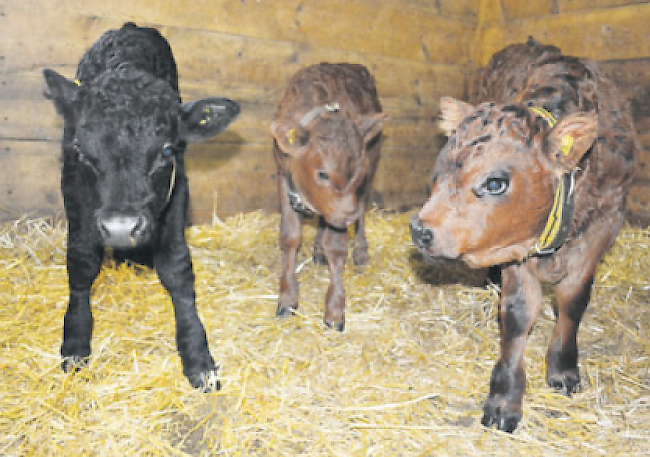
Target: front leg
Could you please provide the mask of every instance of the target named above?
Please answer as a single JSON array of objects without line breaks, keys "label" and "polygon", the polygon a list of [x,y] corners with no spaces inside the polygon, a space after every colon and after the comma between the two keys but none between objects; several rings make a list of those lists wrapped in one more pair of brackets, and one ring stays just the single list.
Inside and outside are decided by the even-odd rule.
[{"label": "front leg", "polygon": [[217,368],[209,351],[205,330],[197,314],[194,285],[194,277],[189,249],[184,239],[161,244],[154,254],[154,265],[161,282],[170,294],[174,309],[176,328],[176,341],[183,368],[183,372],[193,387],[198,388],[206,392],[220,389],[220,384],[216,377]]},{"label": "front leg", "polygon": [[217,368],[209,351],[205,329],[197,314],[195,295],[195,282],[190,252],[185,239],[185,214],[188,197],[186,181],[182,180],[177,184],[174,197],[161,220],[160,235],[153,251],[153,263],[162,284],[170,294],[174,309],[176,328],[176,341],[183,368],[183,372],[192,386],[206,392],[220,390],[220,383],[216,376]]},{"label": "front leg", "polygon": [[513,432],[522,417],[522,401],[526,384],[524,353],[527,336],[533,325],[541,306],[542,297],[540,283],[530,272],[525,265],[519,264],[507,267],[502,270],[502,283],[499,321],[501,333],[501,355],[492,373],[490,384],[490,393],[484,408],[484,415],[481,422],[486,426],[496,425],[499,430]]},{"label": "front leg", "polygon": [[291,207],[287,194],[288,187],[284,176],[280,175],[278,181],[278,186],[280,206],[280,217],[279,244],[281,252],[281,265],[280,288],[276,315],[280,317],[292,315],[294,310],[298,308],[299,298],[299,287],[298,278],[295,268],[296,255],[301,243],[302,237],[302,223],[300,215]]},{"label": "front leg", "polygon": [[324,231],[323,238],[323,247],[327,260],[330,272],[330,282],[326,296],[326,303],[324,317],[324,322],[327,326],[335,328],[340,331],[344,331],[345,321],[345,317],[344,313],[345,305],[345,294],[343,284],[343,272],[345,263],[347,256],[347,230],[342,230],[327,226]]},{"label": "front leg", "polygon": [[63,334],[63,340],[60,351],[63,358],[62,369],[67,372],[78,369],[86,363],[91,351],[91,341],[93,326],[93,319],[90,304],[90,289],[100,270],[104,250],[86,235],[93,232],[89,230],[84,230],[69,223],[67,258],[67,266],[69,285],[69,302],[64,319]]},{"label": "front leg", "polygon": [[317,230],[314,243],[313,260],[316,265],[327,265],[327,259],[323,250],[322,242],[323,236],[324,231],[326,226],[326,222],[322,216],[318,216],[318,223]]}]

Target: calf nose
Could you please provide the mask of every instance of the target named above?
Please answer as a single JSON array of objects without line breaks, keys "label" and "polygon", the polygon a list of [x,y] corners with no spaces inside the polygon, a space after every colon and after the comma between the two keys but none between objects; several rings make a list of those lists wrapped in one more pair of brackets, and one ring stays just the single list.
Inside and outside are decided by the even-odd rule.
[{"label": "calf nose", "polygon": [[413,241],[417,247],[422,248],[428,247],[431,243],[433,239],[433,234],[432,230],[424,227],[420,218],[415,214],[410,220],[410,228],[411,236]]},{"label": "calf nose", "polygon": [[147,226],[147,219],[141,215],[134,215],[115,214],[106,216],[97,216],[97,226],[105,246],[120,248],[131,248],[136,246],[141,242]]}]

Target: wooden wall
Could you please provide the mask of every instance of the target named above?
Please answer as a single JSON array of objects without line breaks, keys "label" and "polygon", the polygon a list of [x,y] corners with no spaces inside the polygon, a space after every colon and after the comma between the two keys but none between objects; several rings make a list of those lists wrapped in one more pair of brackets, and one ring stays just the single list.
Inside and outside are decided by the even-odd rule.
[{"label": "wooden wall", "polygon": [[472,32],[477,20],[478,0],[433,1],[429,0],[27,0],[18,1],[0,0],[0,219],[13,219],[25,214],[49,214],[61,211],[59,159],[62,124],[49,101],[43,99],[42,67],[52,67],[72,78],[82,52],[108,28],[120,27],[126,20],[158,28],[171,43],[179,69],[181,92],[185,100],[212,95],[227,95],[242,104],[242,115],[226,132],[206,145],[192,146],[187,150],[191,190],[191,221],[208,222],[216,211],[219,216],[261,208],[276,209],[277,199],[269,124],[288,78],[303,66],[323,61],[348,61],[366,64],[375,76],[384,110],[391,116],[385,130],[383,156],[376,180],[377,200],[382,206],[400,209],[423,203],[434,158],[442,139],[431,121],[437,116],[439,96],[446,94],[462,96],[465,89]]},{"label": "wooden wall", "polygon": [[212,95],[227,95],[242,104],[242,115],[223,135],[201,146],[190,146],[187,153],[192,196],[191,221],[208,223],[214,214],[221,216],[263,208],[277,209],[276,187],[268,126],[287,79],[303,66],[322,61],[348,61],[366,64],[375,76],[384,110],[391,116],[386,126],[383,154],[375,185],[377,202],[386,208],[404,209],[424,203],[434,161],[443,139],[433,121],[438,117],[438,101],[442,94],[465,98],[473,69],[486,63],[492,53],[515,41],[522,41],[531,35],[543,42],[556,44],[569,54],[584,56],[600,61],[630,99],[644,147],[637,180],[628,205],[636,219],[650,221],[650,103],[650,2],[627,0],[539,0],[533,3],[516,0],[63,0],[0,0],[0,221],[28,215],[61,214],[59,146],[62,124],[49,101],[43,98],[42,68],[51,67],[72,78],[81,55],[106,29],[118,27],[130,20],[160,29],[173,46],[179,68],[181,92],[185,100]]},{"label": "wooden wall", "polygon": [[530,2],[515,0],[481,0],[477,28],[476,43],[473,48],[475,62],[479,65],[485,65],[492,54],[509,44],[526,40],[528,36],[533,36],[541,42],[553,44],[561,48],[565,54],[586,57],[597,61],[617,83],[622,92],[630,101],[642,147],[635,183],[628,198],[628,208],[631,220],[648,225],[650,220],[650,2],[630,0],[549,0]]}]

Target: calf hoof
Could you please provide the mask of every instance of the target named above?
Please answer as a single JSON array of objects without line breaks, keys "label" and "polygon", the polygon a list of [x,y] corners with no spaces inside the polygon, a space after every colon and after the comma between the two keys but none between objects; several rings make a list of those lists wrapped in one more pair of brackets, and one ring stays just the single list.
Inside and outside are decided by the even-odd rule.
[{"label": "calf hoof", "polygon": [[356,249],[353,249],[352,256],[354,265],[359,266],[363,266],[368,264],[369,260],[369,256],[367,248],[360,248]]},{"label": "calf hoof", "polygon": [[482,425],[489,427],[496,425],[497,429],[505,432],[512,433],[516,428],[522,417],[522,413],[519,409],[513,411],[502,408],[502,406],[495,405],[489,399],[484,408],[484,414],[481,421]]},{"label": "calf hoof", "polygon": [[328,263],[327,258],[323,252],[317,252],[315,249],[313,256],[313,260],[314,264],[319,265],[324,265],[322,266],[328,265]]},{"label": "calf hoof", "polygon": [[61,366],[62,370],[67,373],[73,372],[77,372],[86,367],[88,364],[89,357],[81,356],[73,355],[75,356],[67,356],[63,357],[63,362],[62,360]]},{"label": "calf hoof", "polygon": [[293,306],[286,306],[278,305],[277,309],[276,310],[276,317],[283,318],[289,317],[294,315],[296,313],[294,312],[297,308],[297,305]]},{"label": "calf hoof", "polygon": [[547,382],[549,386],[559,391],[564,395],[568,397],[579,390],[580,382],[580,376],[578,370],[572,370],[563,372],[551,374],[547,375]]},{"label": "calf hoof", "polygon": [[343,332],[345,327],[345,322],[344,318],[340,321],[331,321],[327,319],[324,319],[324,322],[327,327],[331,328],[335,328],[338,332]]},{"label": "calf hoof", "polygon": [[215,369],[195,374],[186,375],[192,387],[193,387],[205,393],[215,392],[221,389],[221,385],[220,381],[217,376],[217,372],[218,368]]}]

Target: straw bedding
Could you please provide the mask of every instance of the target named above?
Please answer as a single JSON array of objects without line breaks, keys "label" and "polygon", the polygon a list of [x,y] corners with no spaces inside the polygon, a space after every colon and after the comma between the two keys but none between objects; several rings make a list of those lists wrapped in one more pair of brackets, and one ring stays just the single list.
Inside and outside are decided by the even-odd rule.
[{"label": "straw bedding", "polygon": [[38,219],[26,219],[0,227],[0,314],[0,455],[131,455],[286,455],[401,456],[458,455],[650,455],[650,231],[626,227],[598,272],[591,304],[580,330],[582,390],[571,398],[563,397],[545,385],[543,360],[553,321],[549,298],[527,346],[528,391],[524,403],[524,418],[513,436],[481,427],[482,403],[487,395],[489,375],[498,355],[497,291],[483,286],[485,271],[469,271],[458,265],[443,268],[424,265],[410,242],[407,228],[409,215],[372,211],[368,217],[371,264],[357,272],[350,261],[346,270],[347,320],[344,334],[325,328],[321,322],[328,272],[310,261],[314,227],[307,226],[300,263],[301,305],[297,316],[280,320],[274,317],[279,269],[278,216],[255,212],[188,229],[195,267],[199,313],[206,327],[213,356],[221,366],[223,390],[207,395],[194,391],[182,374],[175,347],[172,304],[152,270],[108,262],[95,284],[92,299],[95,321],[92,356],[88,368],[76,374],[63,374],[58,354],[68,291],[65,267],[65,231],[62,225]]}]

